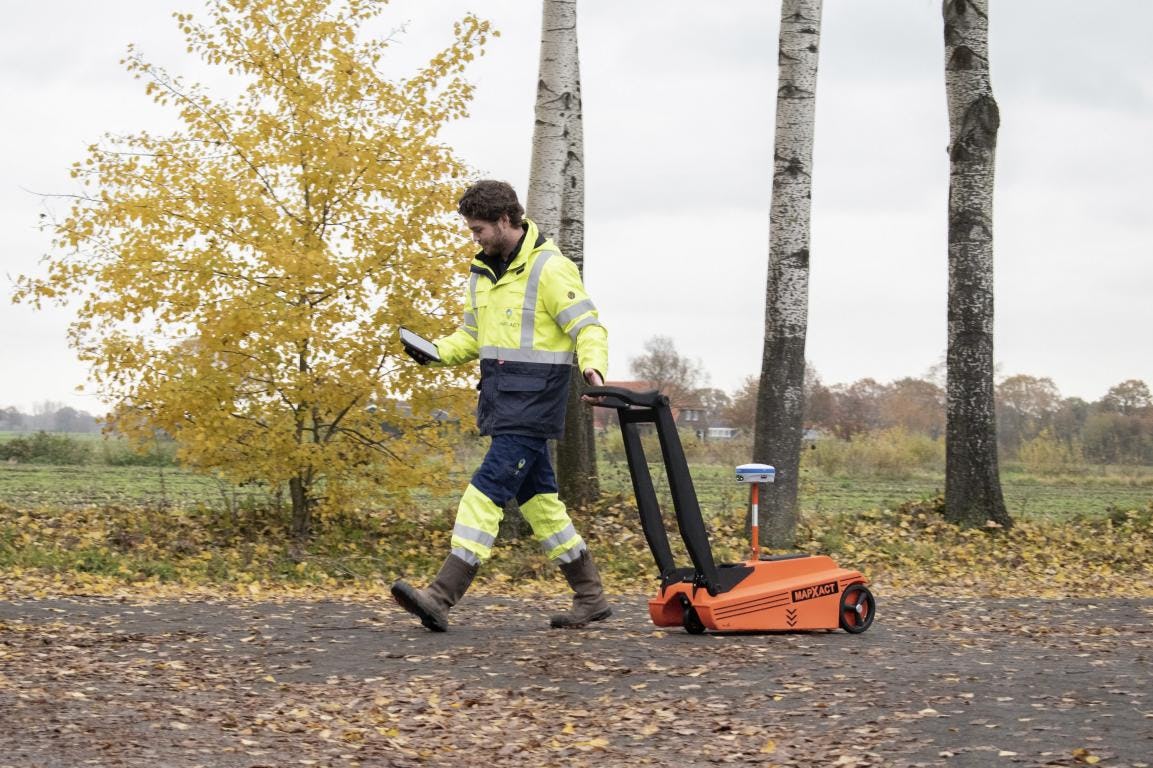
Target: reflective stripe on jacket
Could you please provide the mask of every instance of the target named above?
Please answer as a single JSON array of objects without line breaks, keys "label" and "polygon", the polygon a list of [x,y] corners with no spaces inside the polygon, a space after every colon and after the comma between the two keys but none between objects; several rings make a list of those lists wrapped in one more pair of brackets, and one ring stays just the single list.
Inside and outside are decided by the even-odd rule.
[{"label": "reflective stripe on jacket", "polygon": [[477,418],[481,435],[516,434],[550,438],[561,437],[574,352],[581,368],[593,368],[603,376],[607,373],[607,332],[599,320],[598,311],[586,292],[576,265],[562,254],[552,241],[543,237],[534,222],[524,219],[527,231],[520,248],[499,280],[479,257],[473,260],[461,326],[453,333],[436,341],[442,365],[456,365],[480,358],[481,378]]}]

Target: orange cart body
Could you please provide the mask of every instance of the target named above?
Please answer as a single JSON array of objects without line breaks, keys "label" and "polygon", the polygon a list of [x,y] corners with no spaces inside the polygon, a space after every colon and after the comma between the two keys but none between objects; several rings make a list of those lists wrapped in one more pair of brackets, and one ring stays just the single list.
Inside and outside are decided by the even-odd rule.
[{"label": "orange cart body", "polygon": [[686,609],[694,610],[704,628],[713,631],[783,631],[832,630],[840,627],[842,620],[842,598],[853,586],[868,584],[860,572],[839,567],[828,556],[809,556],[765,561],[746,561],[737,566],[750,569],[751,573],[731,590],[715,595],[689,582],[671,584],[649,602],[649,614],[654,624],[661,627],[684,626]]}]

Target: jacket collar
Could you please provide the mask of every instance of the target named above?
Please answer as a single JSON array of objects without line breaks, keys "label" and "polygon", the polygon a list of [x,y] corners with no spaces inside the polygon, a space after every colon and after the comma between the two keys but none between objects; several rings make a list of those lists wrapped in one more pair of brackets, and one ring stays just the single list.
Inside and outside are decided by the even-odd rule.
[{"label": "jacket collar", "polygon": [[540,235],[537,225],[529,219],[524,218],[525,230],[524,237],[521,239],[519,249],[510,259],[506,271],[513,271],[527,262],[529,256],[543,241]]},{"label": "jacket collar", "polygon": [[[524,217],[525,233],[520,242],[517,252],[512,255],[502,276],[517,270],[524,266],[530,255],[546,243],[547,239],[540,233],[536,223]],[[485,254],[482,250],[474,258],[470,271],[488,276],[495,283],[498,279],[485,258]]]}]

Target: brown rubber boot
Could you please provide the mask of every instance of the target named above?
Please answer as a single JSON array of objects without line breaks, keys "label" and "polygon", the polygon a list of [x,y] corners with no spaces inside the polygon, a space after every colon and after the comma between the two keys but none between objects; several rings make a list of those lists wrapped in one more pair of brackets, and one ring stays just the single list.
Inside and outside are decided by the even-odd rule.
[{"label": "brown rubber boot", "polygon": [[568,563],[561,563],[560,567],[574,593],[572,610],[567,613],[555,615],[550,618],[550,625],[554,628],[581,628],[591,622],[607,619],[612,611],[605,597],[599,574],[587,548],[576,560]]},{"label": "brown rubber boot", "polygon": [[424,626],[432,631],[443,632],[448,628],[448,610],[457,603],[466,592],[477,572],[477,567],[454,555],[449,555],[436,577],[425,590],[417,589],[402,580],[398,580],[391,586],[391,593],[398,604],[405,610],[419,618]]}]

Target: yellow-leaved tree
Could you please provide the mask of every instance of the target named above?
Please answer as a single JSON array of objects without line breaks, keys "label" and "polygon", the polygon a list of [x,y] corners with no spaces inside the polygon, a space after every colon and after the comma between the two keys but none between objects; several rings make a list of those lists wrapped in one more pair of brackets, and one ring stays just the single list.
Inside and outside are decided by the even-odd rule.
[{"label": "yellow-leaved tree", "polygon": [[402,79],[382,72],[389,39],[369,39],[364,27],[383,10],[380,0],[210,0],[206,22],[175,13],[191,51],[239,80],[238,96],[217,99],[146,61],[131,48],[125,66],[143,80],[156,102],[178,110],[181,128],[171,135],[105,136],[72,171],[81,186],[66,216],[52,224],[54,246],[43,274],[18,279],[15,301],[76,303],[78,310],[69,335],[123,433],[145,442],[160,428],[176,438],[183,462],[234,481],[257,481],[290,490],[293,533],[308,535],[317,509],[339,509],[420,483],[449,442],[434,412],[463,413],[467,395],[458,382],[406,360],[395,339],[398,324],[433,334],[455,319],[469,244],[454,208],[468,171],[437,135],[446,122],[464,116],[472,93],[463,71],[491,34],[488,23],[470,15],[457,22],[452,44]]}]

